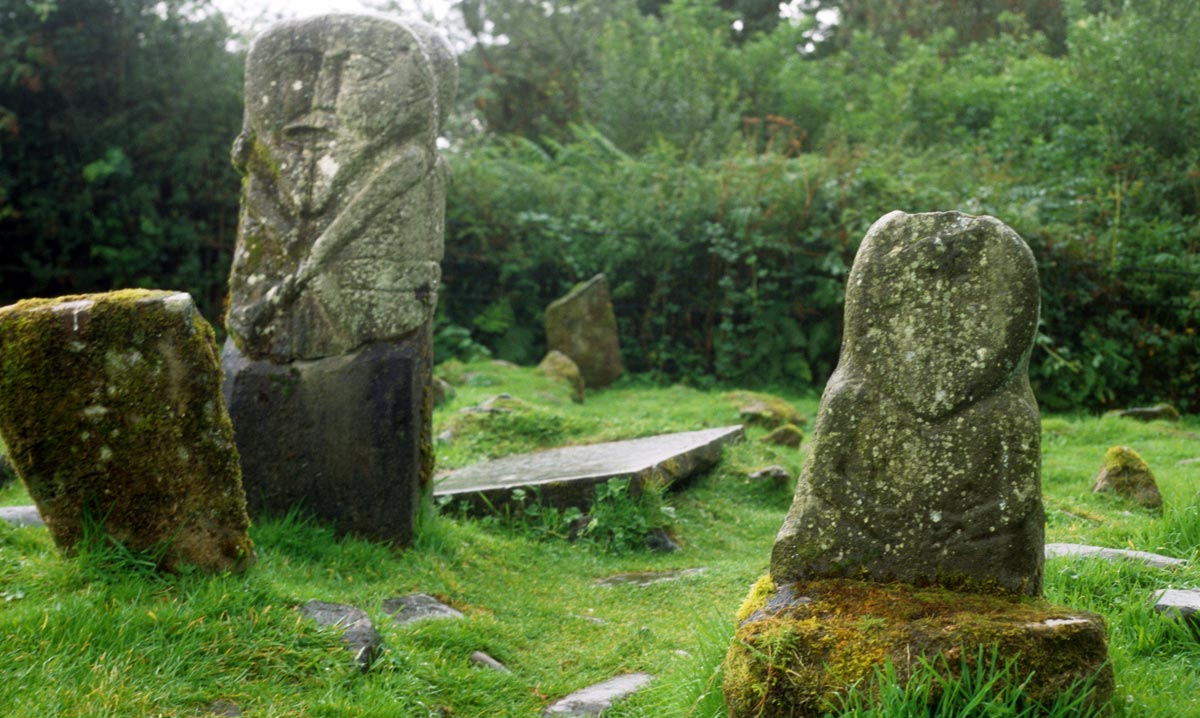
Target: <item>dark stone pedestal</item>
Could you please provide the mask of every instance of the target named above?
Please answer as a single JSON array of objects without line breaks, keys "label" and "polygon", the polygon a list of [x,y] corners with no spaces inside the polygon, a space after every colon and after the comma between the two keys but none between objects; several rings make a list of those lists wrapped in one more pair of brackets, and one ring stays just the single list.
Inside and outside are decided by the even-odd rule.
[{"label": "dark stone pedestal", "polygon": [[421,330],[400,341],[371,344],[349,355],[280,364],[246,358],[230,340],[223,347],[224,392],[242,462],[242,473],[249,509],[253,515],[279,515],[296,506],[345,533],[407,545],[412,541],[420,494],[428,485],[432,470],[431,435],[431,404],[427,399],[430,374],[431,338],[428,330]]}]

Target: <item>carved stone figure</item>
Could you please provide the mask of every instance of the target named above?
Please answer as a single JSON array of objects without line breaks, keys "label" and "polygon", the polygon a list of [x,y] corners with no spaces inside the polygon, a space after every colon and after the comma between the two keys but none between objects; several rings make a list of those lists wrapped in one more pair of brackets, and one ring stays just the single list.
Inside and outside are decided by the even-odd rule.
[{"label": "carved stone figure", "polygon": [[839,365],[826,387],[815,428],[813,448],[773,552],[771,574],[778,581],[838,576],[961,586],[992,583],[1011,591],[1039,595],[1042,583],[1043,511],[1040,492],[1040,423],[1026,368],[1038,321],[1039,291],[1034,256],[1019,236],[998,220],[950,212],[912,215],[893,211],[875,223],[862,242],[846,287],[845,336]]},{"label": "carved stone figure", "polygon": [[256,38],[247,56],[244,129],[233,146],[233,160],[245,176],[237,249],[232,268],[227,342],[224,353],[225,388],[239,448],[248,503],[255,513],[281,513],[297,505],[345,532],[406,544],[412,539],[419,494],[431,479],[431,322],[436,303],[443,249],[446,170],[435,143],[455,90],[456,64],[447,42],[426,25],[377,17],[335,14],[278,24]]},{"label": "carved stone figure", "polygon": [[312,359],[348,352],[368,342],[400,338],[429,322],[435,307],[443,247],[446,171],[434,144],[455,88],[456,68],[448,44],[428,26],[367,16],[331,15],[279,24],[256,39],[247,55],[244,128],[233,149],[234,163],[247,176],[232,276],[228,328],[240,350],[254,359]]}]

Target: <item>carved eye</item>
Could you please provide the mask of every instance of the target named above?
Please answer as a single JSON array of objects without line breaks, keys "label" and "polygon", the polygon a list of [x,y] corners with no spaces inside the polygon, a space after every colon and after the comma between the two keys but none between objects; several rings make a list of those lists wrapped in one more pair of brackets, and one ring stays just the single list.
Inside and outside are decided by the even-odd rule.
[{"label": "carved eye", "polygon": [[369,80],[386,73],[389,64],[369,56],[356,53],[351,53],[346,60],[343,71],[343,77],[348,80],[357,81]]}]

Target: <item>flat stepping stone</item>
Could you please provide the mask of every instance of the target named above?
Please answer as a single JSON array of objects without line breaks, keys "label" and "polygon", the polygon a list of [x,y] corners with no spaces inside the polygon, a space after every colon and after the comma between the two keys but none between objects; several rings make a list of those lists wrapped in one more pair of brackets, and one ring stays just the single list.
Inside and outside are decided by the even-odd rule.
[{"label": "flat stepping stone", "polygon": [[1050,543],[1045,545],[1045,555],[1046,559],[1062,557],[1091,557],[1100,558],[1112,561],[1121,560],[1136,561],[1155,568],[1181,568],[1187,566],[1187,561],[1148,552],[1120,549],[1116,549],[1069,543]]},{"label": "flat stepping stone", "polygon": [[1157,612],[1189,620],[1197,620],[1198,612],[1200,612],[1200,589],[1164,589],[1156,592],[1154,608]]},{"label": "flat stepping stone", "polygon": [[35,506],[29,505],[27,506],[20,506],[0,507],[0,519],[18,527],[30,527],[45,526],[43,519]]},{"label": "flat stepping stone", "polygon": [[437,498],[465,499],[478,508],[499,506],[509,502],[515,489],[538,488],[543,502],[560,507],[587,506],[597,485],[612,478],[628,477],[637,482],[653,479],[667,486],[710,468],[718,462],[724,445],[743,439],[744,433],[741,424],[719,428],[670,434],[630,440],[568,447],[506,457],[466,467],[435,478],[433,496]]},{"label": "flat stepping stone", "polygon": [[611,707],[613,703],[638,691],[653,680],[653,676],[645,673],[632,673],[613,678],[577,691],[548,706],[542,713],[543,717],[574,718],[589,718],[600,715]]},{"label": "flat stepping stone", "polygon": [[499,661],[486,653],[482,651],[474,651],[469,658],[471,663],[489,669],[504,673],[512,673],[509,668]]},{"label": "flat stepping stone", "polygon": [[323,627],[334,627],[342,630],[344,640],[361,672],[366,673],[380,650],[382,640],[366,612],[354,606],[311,600],[298,608],[300,613]]},{"label": "flat stepping stone", "polygon": [[390,615],[395,623],[402,625],[435,619],[460,619],[465,616],[459,611],[444,604],[432,596],[418,593],[394,598],[385,599],[382,604],[383,610]]},{"label": "flat stepping stone", "polygon": [[624,573],[596,580],[594,585],[606,587],[612,587],[626,585],[632,585],[638,587],[645,587],[660,583],[679,580],[691,576],[703,574],[704,568],[691,568],[678,570],[634,572]]}]

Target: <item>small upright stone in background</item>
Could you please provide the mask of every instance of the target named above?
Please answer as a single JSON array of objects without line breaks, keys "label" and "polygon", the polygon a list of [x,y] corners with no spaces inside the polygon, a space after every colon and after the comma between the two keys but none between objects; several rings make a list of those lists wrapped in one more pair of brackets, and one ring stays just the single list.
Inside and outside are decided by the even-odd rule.
[{"label": "small upright stone in background", "polygon": [[570,386],[572,391],[572,399],[577,403],[581,403],[585,400],[586,392],[584,381],[580,369],[572,359],[560,351],[551,349],[539,364],[538,369],[546,376],[562,380]]},{"label": "small upright stone in background", "polygon": [[370,16],[328,15],[276,24],[254,40],[246,59],[244,128],[233,148],[234,162],[246,178],[230,283],[229,334],[223,355],[227,397],[241,455],[248,502],[255,513],[279,514],[299,505],[339,531],[406,545],[412,541],[419,495],[432,476],[432,319],[436,306],[443,250],[446,168],[435,144],[454,94],[457,69],[449,44],[428,25]]},{"label": "small upright stone in background", "polygon": [[587,388],[604,388],[623,374],[617,323],[613,309],[607,278],[602,274],[576,286],[570,293],[551,303],[545,310],[545,323],[548,348],[562,352],[576,363]]},{"label": "small upright stone in background", "polygon": [[1129,447],[1117,446],[1109,449],[1106,453],[1103,468],[1094,480],[1093,493],[1113,492],[1125,499],[1131,500],[1149,510],[1162,507],[1162,498],[1153,474],[1143,458],[1135,451]]},{"label": "small upright stone in background", "polygon": [[0,431],[12,460],[57,545],[67,553],[73,552],[91,520],[133,551],[145,551],[165,546],[161,567],[170,570],[189,564],[213,571],[240,570],[254,561],[232,428],[221,397],[221,378],[213,332],[186,293],[129,289],[111,293],[26,300],[0,310]]}]

